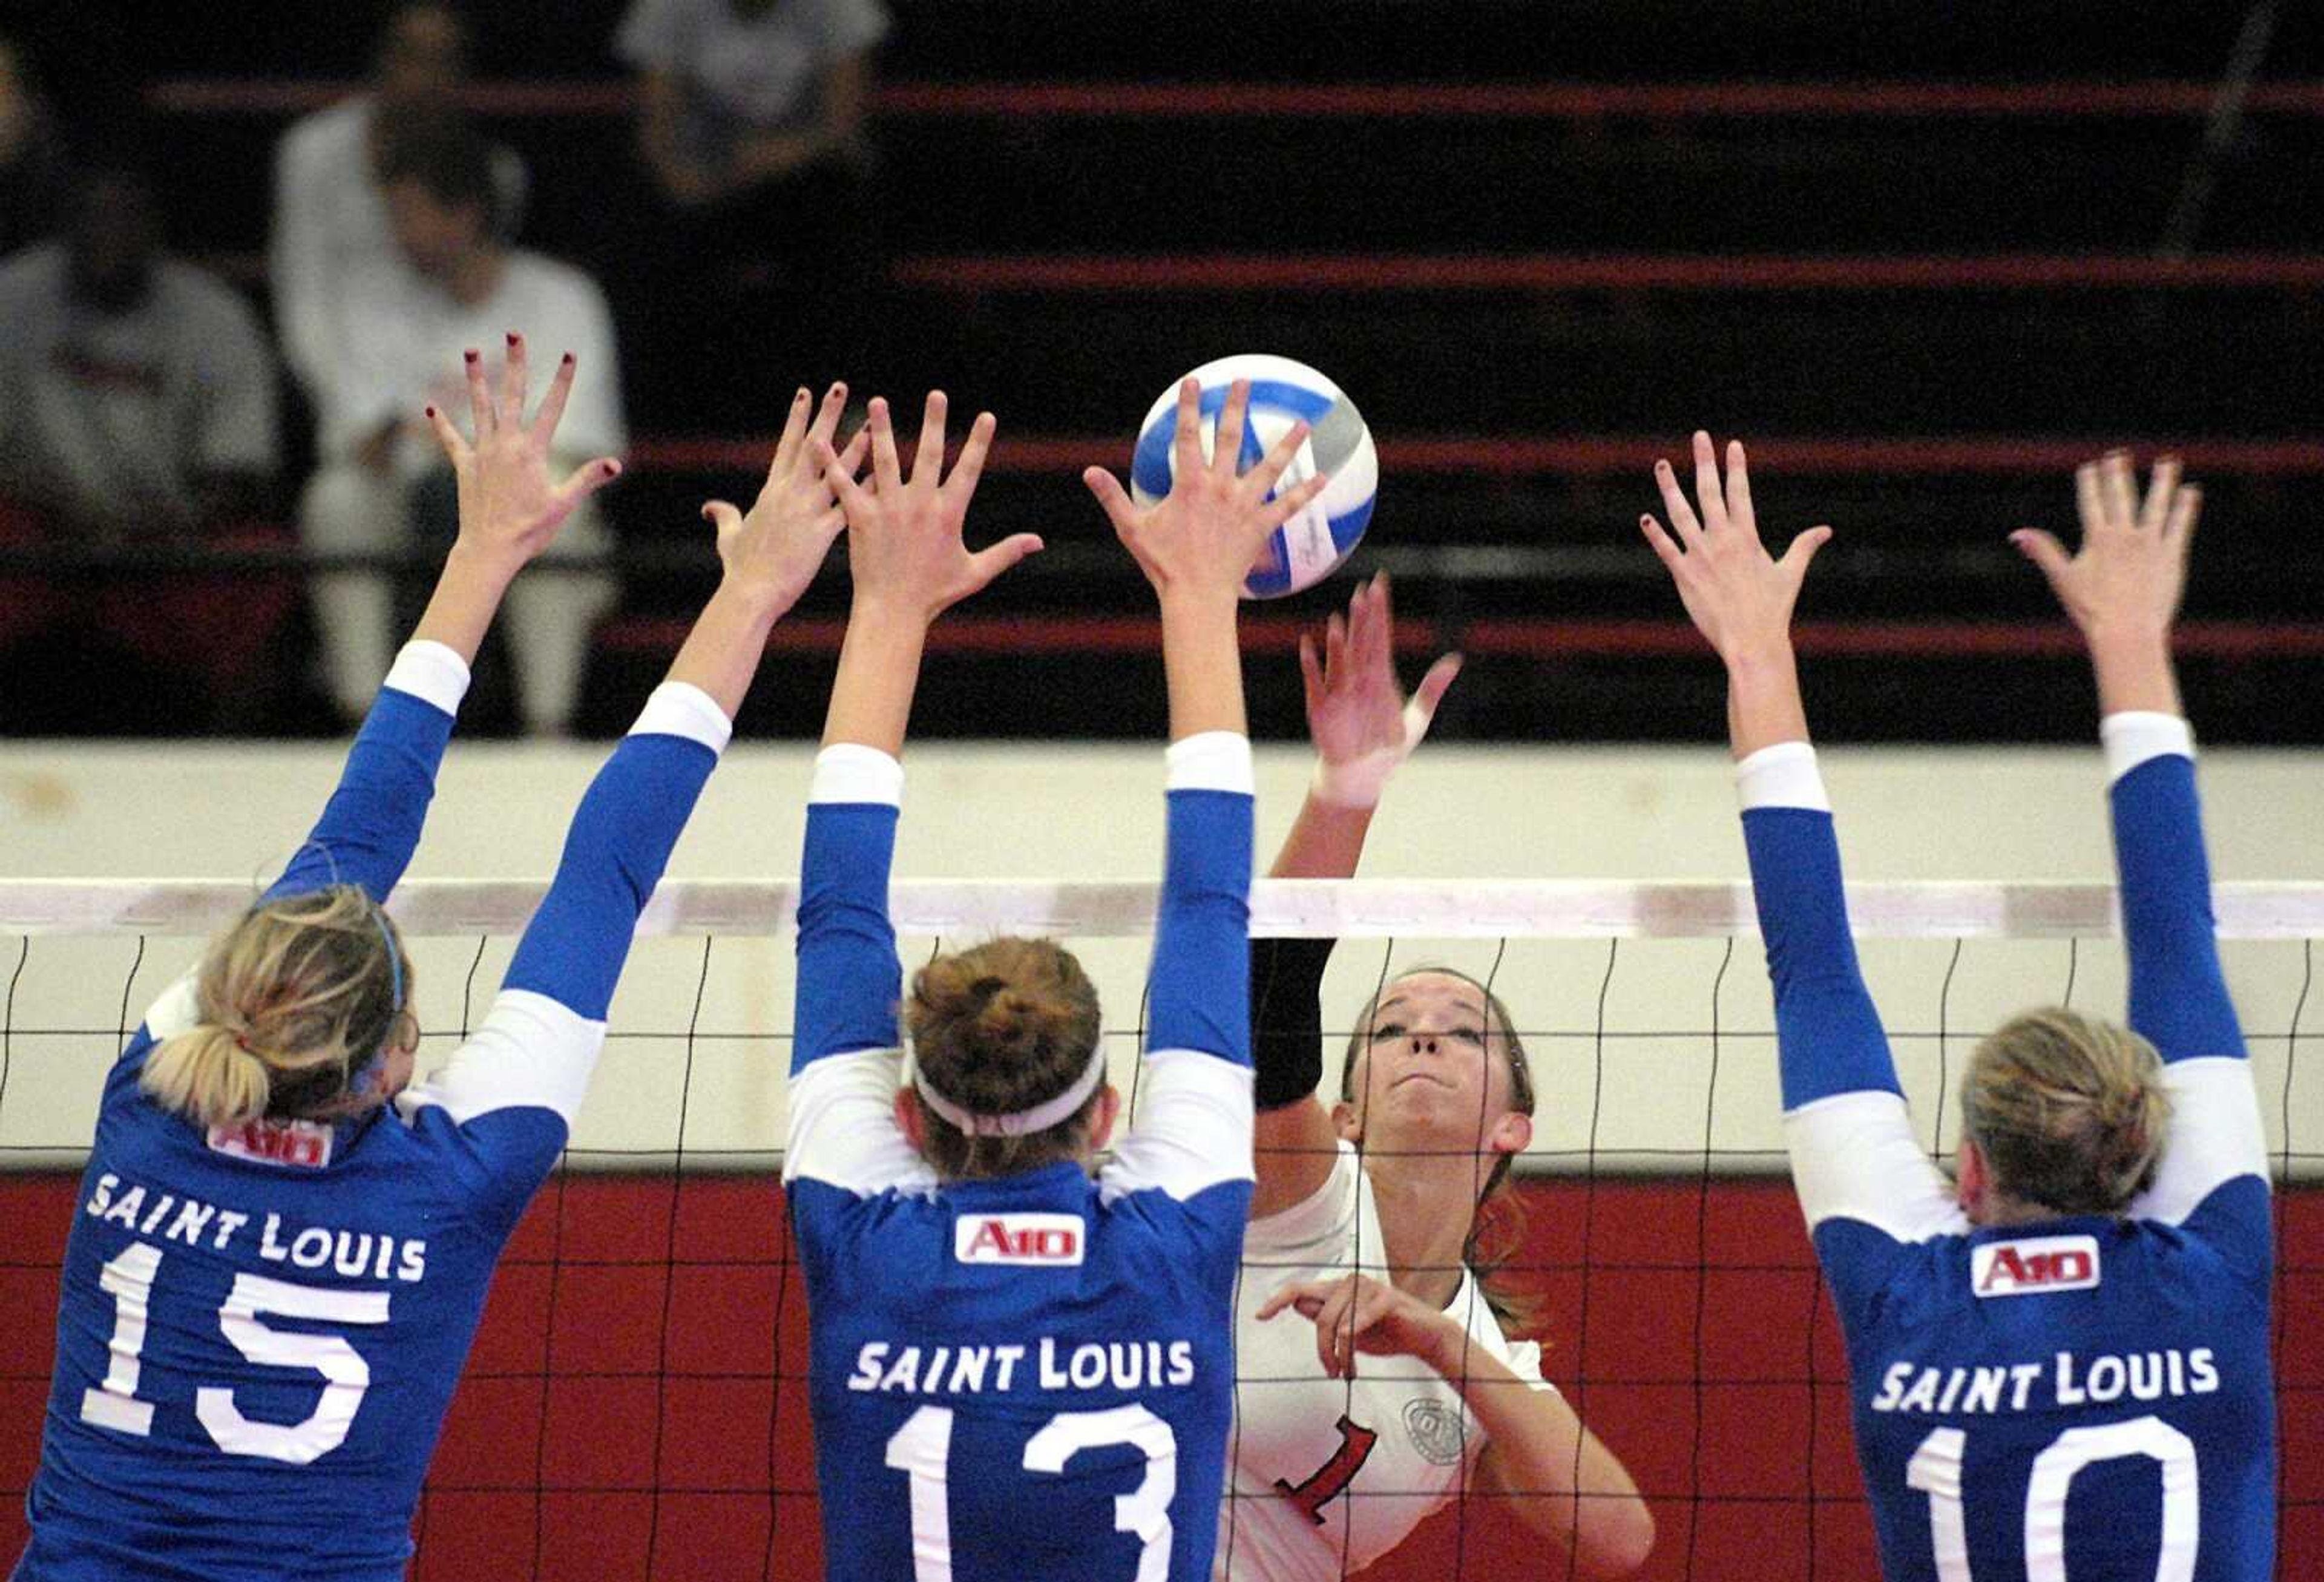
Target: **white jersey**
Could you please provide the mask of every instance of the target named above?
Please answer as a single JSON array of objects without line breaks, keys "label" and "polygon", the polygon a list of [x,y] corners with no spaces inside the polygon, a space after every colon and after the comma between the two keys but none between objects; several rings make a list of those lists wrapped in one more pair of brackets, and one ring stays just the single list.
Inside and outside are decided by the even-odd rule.
[{"label": "white jersey", "polygon": [[[1320,1369],[1313,1325],[1290,1311],[1263,1323],[1254,1315],[1271,1294],[1286,1283],[1334,1279],[1354,1271],[1385,1281],[1388,1275],[1374,1191],[1354,1146],[1343,1142],[1325,1185],[1307,1200],[1249,1225],[1236,1301],[1237,1384],[1228,1500],[1223,1504],[1214,1576],[1240,1582],[1337,1582],[1399,1545],[1423,1521],[1469,1486],[1487,1437],[1452,1383],[1411,1357],[1362,1356],[1354,1380],[1330,1380]],[[1479,1352],[1501,1361],[1521,1378],[1544,1389],[1538,1344],[1506,1338],[1472,1273],[1465,1272],[1446,1312],[1465,1323]]]}]

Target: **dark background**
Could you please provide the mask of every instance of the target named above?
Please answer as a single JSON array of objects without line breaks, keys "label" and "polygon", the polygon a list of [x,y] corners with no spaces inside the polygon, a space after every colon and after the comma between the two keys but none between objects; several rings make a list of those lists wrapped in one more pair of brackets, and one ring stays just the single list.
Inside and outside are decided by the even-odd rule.
[{"label": "dark background", "polygon": [[[1145,591],[1074,476],[1082,461],[1126,462],[1130,427],[1177,373],[1227,351],[1273,350],[1323,367],[1355,398],[1385,448],[1381,505],[1356,567],[1395,570],[1411,662],[1456,642],[1472,656],[1439,731],[1472,739],[1712,738],[1720,687],[1634,525],[1653,497],[1645,467],[1699,426],[1764,441],[1755,488],[1771,534],[1835,524],[1802,607],[1811,707],[1825,738],[1898,740],[2084,740],[2090,698],[2070,635],[2001,534],[2027,522],[2070,529],[2070,460],[2105,442],[2185,443],[2209,496],[2182,648],[2190,710],[2210,740],[2324,742],[2324,561],[2305,508],[2324,468],[2324,97],[2255,103],[2208,152],[2203,111],[1969,115],[1942,98],[1916,112],[1672,101],[1446,114],[1317,114],[1296,104],[1104,115],[950,106],[925,91],[970,85],[1250,84],[1325,86],[2211,85],[2246,21],[2244,5],[1845,5],[1819,0],[1150,4],[1144,0],[890,0],[897,24],[879,62],[876,348],[865,368],[804,367],[779,345],[733,348],[775,389],[839,374],[911,405],[931,382],[1001,416],[1002,437],[972,530],[1041,529],[1056,547],[942,628],[915,729],[924,735],[1151,735],[1163,715]],[[271,157],[289,111],[171,96],[185,79],[347,79],[364,71],[382,5],[102,7],[32,0],[0,20],[27,48],[78,142],[143,148],[161,175],[178,249],[226,271],[261,300]],[[592,665],[586,726],[618,731],[662,666],[710,574],[698,501],[743,489],[767,410],[657,411],[632,400],[632,471],[608,504],[634,566]],[[590,95],[489,120],[532,168],[525,244],[618,274],[638,216],[626,115]],[[202,731],[224,717],[173,700],[167,676],[92,684],[86,655],[53,654],[0,680],[0,730]],[[481,78],[613,84],[619,0],[474,9]],[[1178,259],[1218,254],[1342,260],[1332,283],[1184,271],[1140,289],[964,285],[963,258]],[[800,609],[783,685],[759,688],[745,731],[812,731],[846,595],[835,566]],[[1301,731],[1291,637],[1346,593],[1348,578],[1253,613],[1253,722],[1262,735]],[[2324,77],[2324,14],[2282,5],[2258,78],[2262,90]],[[1909,288],[1852,285],[1845,261],[1922,256],[2054,260],[1969,285],[1943,263]],[[274,695],[238,713],[285,735],[338,729],[306,690],[301,632],[290,631]],[[1752,256],[1842,260],[1840,273],[1770,290],[1737,266]],[[2193,264],[2093,286],[2090,260],[2152,260],[2176,225]],[[1551,262],[1514,284],[1479,285],[1463,266],[1502,258]],[[632,389],[653,382],[655,346],[624,346]],[[1371,261],[1444,261],[1389,289]],[[2236,282],[2204,283],[2202,269],[2255,258]],[[1579,281],[1554,261],[1600,261]]]}]

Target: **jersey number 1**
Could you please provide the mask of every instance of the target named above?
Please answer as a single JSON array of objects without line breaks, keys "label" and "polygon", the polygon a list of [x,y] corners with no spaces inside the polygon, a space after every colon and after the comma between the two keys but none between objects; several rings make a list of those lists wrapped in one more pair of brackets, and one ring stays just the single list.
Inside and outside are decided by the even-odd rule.
[{"label": "jersey number 1", "polygon": [[[2200,1528],[2199,1480],[2195,1446],[2185,1434],[2151,1415],[2135,1420],[2065,1430],[2037,1456],[2031,1466],[2024,1517],[2024,1573],[2028,1582],[2068,1582],[2064,1554],[2065,1510],[2070,1484],[2080,1470],[2096,1462],[2141,1455],[2159,1463],[2162,1488],[2161,1551],[2154,1574],[2157,1582],[2192,1582]],[[1968,1437],[1963,1430],[1941,1427],[1923,1439],[1906,1467],[1906,1485],[1928,1495],[1935,1571],[1941,1582],[1971,1582],[1961,1479]]]},{"label": "jersey number 1", "polygon": [[[218,1449],[228,1453],[305,1465],[343,1444],[370,1381],[369,1366],[353,1346],[340,1337],[275,1330],[257,1321],[260,1313],[351,1324],[384,1325],[389,1316],[388,1292],[316,1288],[240,1273],[217,1316],[221,1332],[252,1364],[318,1372],[326,1381],[315,1410],[304,1421],[288,1425],[249,1421],[236,1409],[230,1388],[201,1387],[195,1393],[195,1413]],[[81,1421],[142,1438],[151,1434],[154,1406],[136,1399],[152,1291],[164,1255],[160,1248],[135,1242],[103,1267],[100,1284],[115,1301],[116,1320],[102,1386],[83,1391]]]},{"label": "jersey number 1", "polygon": [[[1135,1445],[1147,1458],[1147,1472],[1136,1491],[1115,1497],[1115,1531],[1134,1534],[1142,1543],[1135,1582],[1167,1582],[1173,1531],[1167,1510],[1176,1492],[1175,1436],[1168,1423],[1141,1406],[1129,1405],[1103,1411],[1057,1413],[1029,1439],[1021,1461],[1026,1470],[1060,1475],[1072,1457],[1081,1450],[1118,1444]],[[951,1409],[923,1405],[886,1442],[885,1466],[908,1475],[915,1582],[953,1582],[947,1487],[949,1448],[954,1413]]]}]

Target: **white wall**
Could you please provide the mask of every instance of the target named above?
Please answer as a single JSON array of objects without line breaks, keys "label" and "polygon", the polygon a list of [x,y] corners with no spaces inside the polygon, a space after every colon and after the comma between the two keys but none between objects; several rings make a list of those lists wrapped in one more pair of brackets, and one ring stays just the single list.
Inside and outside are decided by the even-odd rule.
[{"label": "white wall", "polygon": [[[1719,1150],[1773,1150],[1775,1097],[1766,989],[1755,941],[1722,942],[1512,942],[1497,972],[1545,1079],[1537,1146],[1547,1167],[1697,1168],[1706,1136]],[[1723,753],[1711,749],[1490,749],[1434,746],[1406,770],[1375,827],[1364,872],[1379,878],[1741,878],[1744,865]],[[333,783],[337,748],[8,746],[0,750],[0,876],[256,878],[287,857]],[[679,939],[641,943],[614,1009],[614,1035],[576,1149],[667,1151],[681,1140],[688,1154],[770,1148],[778,1138],[790,991],[788,941],[723,940]],[[1852,879],[1996,878],[2104,881],[2111,871],[2096,750],[1834,750],[1825,756]],[[1030,745],[913,748],[899,878],[1152,878],[1160,851],[1159,748]],[[131,1018],[196,953],[195,941],[153,940],[132,982],[136,941],[0,938],[0,982],[13,979],[0,1161],[85,1144],[98,1074],[115,1041],[125,989]],[[1941,1072],[1957,1072],[1972,1035],[2021,1005],[2060,998],[2110,1014],[2122,1004],[2118,947],[2041,941],[1868,943],[1866,962],[1920,1113],[1933,1115]],[[603,749],[456,746],[414,877],[541,878],[553,866],[565,822]],[[2203,786],[2218,877],[2324,880],[2324,754],[2220,751],[2205,756]],[[681,878],[788,877],[795,872],[810,749],[742,744],[715,777],[670,869]],[[2255,1046],[2274,1145],[2324,1150],[2324,978],[2307,997],[2292,1087],[2284,1080],[2309,948],[2273,942],[2229,946],[2230,975]],[[457,1035],[477,941],[420,941],[421,1010],[438,1053]],[[1102,940],[1084,950],[1105,995],[1121,1081],[1129,1081],[1143,944]],[[1303,750],[1262,751],[1260,840],[1266,850],[1287,823],[1307,770]],[[1343,1027],[1382,969],[1382,947],[1351,943],[1335,958],[1325,1022]],[[1492,970],[1492,944],[1397,941],[1393,958]],[[472,1016],[488,999],[512,942],[487,941],[467,1000]],[[1713,985],[1720,1035],[1711,1083]]]}]

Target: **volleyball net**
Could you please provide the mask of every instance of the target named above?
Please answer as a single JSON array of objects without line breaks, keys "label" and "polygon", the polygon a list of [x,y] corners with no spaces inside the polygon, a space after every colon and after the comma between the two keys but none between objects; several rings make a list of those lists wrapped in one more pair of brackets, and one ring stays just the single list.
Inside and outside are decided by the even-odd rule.
[{"label": "volleyball net", "polygon": [[[1517,1179],[1524,1226],[1509,1270],[1542,1309],[1545,1371],[1635,1475],[1660,1529],[1648,1577],[1847,1578],[1877,1571],[1849,1431],[1844,1356],[1784,1173],[1772,1004],[1745,884],[1261,880],[1253,892],[1255,934],[1338,938],[1322,998],[1329,1090],[1351,1025],[1385,978],[1419,965],[1453,967],[1506,1002],[1527,1050],[1537,1113]],[[417,1519],[416,1577],[817,1577],[822,1570],[806,1384],[807,1311],[779,1189],[792,1000],[792,886],[673,881],[655,895],[612,1013],[606,1049],[566,1157],[510,1244]],[[0,881],[0,1185],[11,1229],[0,1271],[0,1555],[14,1554],[48,1388],[59,1267],[103,1072],[152,998],[195,960],[201,938],[251,901],[247,884]],[[1918,883],[1851,886],[1852,920],[1924,1146],[1948,1160],[1959,1138],[1959,1071],[1978,1038],[2020,1008],[2051,1003],[2119,1016],[2126,973],[2109,886]],[[2282,1575],[2324,1570],[2324,1331],[2287,1319],[2324,1309],[2324,884],[2223,884],[2215,897],[2226,965],[2251,1047],[2279,1193]],[[911,882],[891,894],[906,964],[1002,933],[1058,936],[1100,986],[1111,1072],[1134,1116],[1154,888],[1148,884]],[[410,943],[425,1068],[447,1056],[489,1006],[539,885],[411,880],[391,904]],[[1455,1498],[1369,1578],[1559,1576],[1498,1498]]]}]

